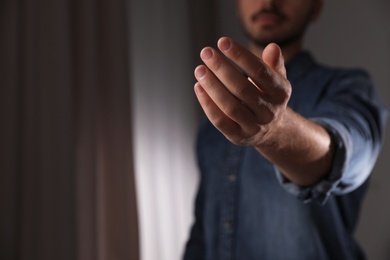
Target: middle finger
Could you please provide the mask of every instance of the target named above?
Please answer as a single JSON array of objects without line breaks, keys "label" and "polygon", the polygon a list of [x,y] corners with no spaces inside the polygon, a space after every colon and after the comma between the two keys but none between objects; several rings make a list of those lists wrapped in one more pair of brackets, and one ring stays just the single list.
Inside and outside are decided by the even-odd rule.
[{"label": "middle finger", "polygon": [[205,47],[201,52],[201,57],[206,66],[210,69],[227,89],[228,91],[242,102],[243,102],[255,115],[259,105],[259,101],[261,93],[257,87],[250,82],[249,82],[247,77],[245,76],[236,68],[214,49],[209,47]]}]

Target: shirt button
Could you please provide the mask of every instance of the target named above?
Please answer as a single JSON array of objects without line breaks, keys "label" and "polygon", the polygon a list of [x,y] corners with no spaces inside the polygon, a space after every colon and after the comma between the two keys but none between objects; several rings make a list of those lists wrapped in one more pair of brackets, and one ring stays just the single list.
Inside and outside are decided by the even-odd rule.
[{"label": "shirt button", "polygon": [[225,227],[223,228],[227,230],[231,229],[231,223],[227,221],[223,223],[225,224],[223,226]]},{"label": "shirt button", "polygon": [[235,182],[237,178],[237,175],[235,174],[231,174],[228,176],[228,180],[231,182]]}]

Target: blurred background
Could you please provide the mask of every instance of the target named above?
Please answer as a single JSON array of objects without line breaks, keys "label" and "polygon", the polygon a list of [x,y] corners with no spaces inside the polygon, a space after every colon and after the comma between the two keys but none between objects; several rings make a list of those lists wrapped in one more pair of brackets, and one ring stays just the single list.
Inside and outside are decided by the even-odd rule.
[{"label": "blurred background", "polygon": [[[57,260],[122,260],[171,260],[180,259],[193,218],[193,202],[198,183],[198,175],[194,153],[196,131],[201,112],[193,94],[193,69],[199,63],[198,52],[206,45],[215,46],[219,36],[229,36],[245,44],[234,10],[234,1],[214,0],[179,1],[175,0],[111,0],[2,0],[0,6],[0,259]],[[325,1],[325,8],[319,21],[311,27],[307,36],[306,46],[320,61],[331,65],[362,67],[370,72],[386,104],[390,106],[390,16],[390,2],[386,0],[345,0],[341,1]],[[371,260],[390,260],[390,209],[388,201],[390,194],[390,179],[385,164],[390,152],[390,138],[387,138],[380,157],[371,179],[371,187],[365,201],[356,236]]]}]

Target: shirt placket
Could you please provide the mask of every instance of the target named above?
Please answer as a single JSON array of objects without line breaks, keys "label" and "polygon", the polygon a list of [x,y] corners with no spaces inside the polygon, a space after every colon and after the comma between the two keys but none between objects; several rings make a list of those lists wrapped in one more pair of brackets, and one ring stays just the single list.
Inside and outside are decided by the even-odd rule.
[{"label": "shirt placket", "polygon": [[225,163],[225,168],[223,181],[224,193],[224,199],[222,204],[220,221],[219,224],[220,233],[219,246],[219,259],[227,260],[234,259],[234,238],[236,230],[237,216],[237,207],[238,185],[238,175],[240,160],[243,148],[239,146],[230,145],[227,152]]}]

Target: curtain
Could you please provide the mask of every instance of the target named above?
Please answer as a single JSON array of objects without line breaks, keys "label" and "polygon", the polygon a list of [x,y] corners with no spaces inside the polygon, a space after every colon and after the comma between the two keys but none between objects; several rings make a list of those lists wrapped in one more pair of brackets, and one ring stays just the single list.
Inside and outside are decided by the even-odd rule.
[{"label": "curtain", "polygon": [[131,27],[131,68],[133,76],[131,80],[133,104],[135,162],[141,251],[142,260],[177,260],[181,258],[193,219],[194,199],[199,177],[194,155],[196,130],[199,122],[200,110],[193,91],[194,81],[193,71],[199,60],[199,51],[205,44],[216,44],[215,31],[214,1],[205,0],[187,1],[165,0],[151,0],[145,1],[133,0],[130,7]]},{"label": "curtain", "polygon": [[132,143],[129,61],[128,3],[124,0],[114,1],[92,0],[3,0],[0,4],[0,144],[0,259],[51,259],[92,259],[138,259],[138,235]]}]

